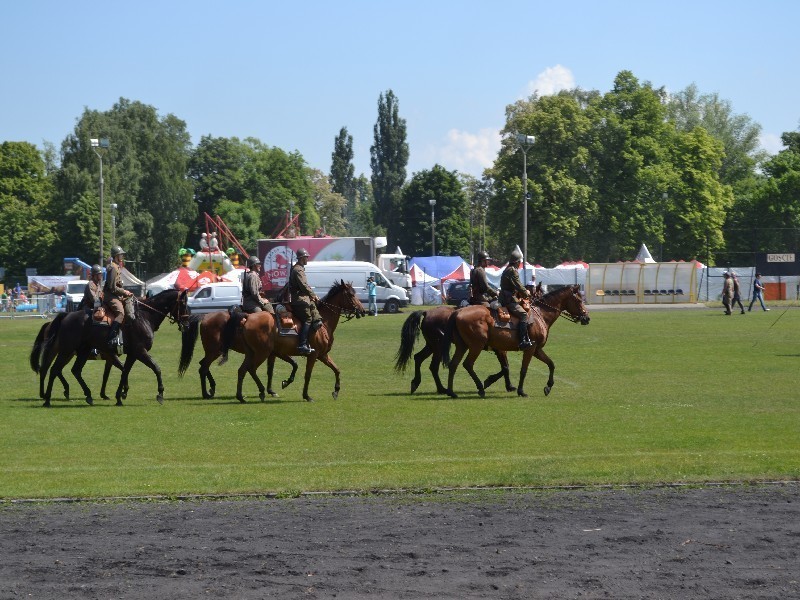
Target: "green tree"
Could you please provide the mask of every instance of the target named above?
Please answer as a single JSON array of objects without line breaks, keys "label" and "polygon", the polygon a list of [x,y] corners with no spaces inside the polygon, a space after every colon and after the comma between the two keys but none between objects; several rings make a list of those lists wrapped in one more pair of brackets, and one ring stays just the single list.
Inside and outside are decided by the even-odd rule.
[{"label": "green tree", "polygon": [[[3,142],[0,146],[0,266],[7,268],[7,276],[22,277],[26,267],[34,267],[44,272],[56,273],[61,271],[61,259],[54,250],[58,245],[57,222],[51,206],[53,190],[51,179],[47,176],[45,157],[32,145],[26,142]],[[65,238],[69,232],[64,231]]]},{"label": "green tree", "polygon": [[397,231],[396,215],[401,191],[405,182],[409,151],[406,139],[406,120],[399,117],[398,100],[390,89],[386,94],[380,94],[378,102],[378,117],[374,129],[374,144],[370,147],[372,175],[371,179],[376,209],[374,214],[377,224],[385,228],[389,237],[394,238]]},{"label": "green tree", "polygon": [[444,256],[452,255],[469,256],[469,211],[468,202],[457,173],[448,171],[438,164],[431,169],[416,173],[402,191],[399,217],[394,241],[390,246],[399,245],[406,253],[420,255],[429,255],[431,250],[431,207],[429,203],[431,199],[436,200],[435,210],[435,226],[436,254]]},{"label": "green tree", "polygon": [[159,117],[154,107],[122,98],[108,111],[102,112],[85,109],[74,130],[62,144],[62,167],[56,179],[56,204],[63,218],[61,224],[66,230],[79,233],[63,240],[63,252],[93,261],[99,245],[99,210],[98,159],[89,142],[90,138],[109,138],[111,147],[103,151],[105,188],[104,201],[104,254],[108,254],[111,237],[111,202],[118,205],[116,236],[118,244],[124,247],[131,266],[153,271],[171,270],[175,265],[178,248],[182,246],[196,217],[196,209],[192,199],[192,184],[187,177],[190,141],[184,122],[172,115]]},{"label": "green tree", "polygon": [[323,230],[327,235],[336,236],[347,236],[347,224],[343,216],[347,201],[342,194],[334,192],[328,178],[322,171],[315,169],[309,169],[309,176],[312,183],[315,207],[321,221]]},{"label": "green tree", "polygon": [[352,222],[356,211],[355,168],[352,161],[354,157],[353,146],[353,136],[349,135],[346,127],[342,127],[334,142],[334,150],[332,154],[332,162],[329,180],[332,192],[342,195],[346,200],[346,205],[342,216],[347,223]]},{"label": "green tree", "polygon": [[[227,138],[203,136],[191,155],[189,163],[189,174],[194,184],[194,198],[198,208],[198,226],[204,228],[203,212],[212,215],[218,214],[218,204],[225,200],[236,203],[244,201],[245,193],[242,178],[244,166],[248,157],[248,147],[236,137]],[[200,233],[199,229],[194,233]]]},{"label": "green tree", "polygon": [[349,235],[359,237],[373,237],[386,235],[386,229],[376,224],[375,214],[376,209],[370,181],[362,174],[354,180],[355,200],[355,210],[354,219],[349,225]]},{"label": "green tree", "polygon": [[250,200],[245,200],[240,202],[224,199],[217,202],[215,214],[220,216],[237,238],[240,244],[251,253],[256,249],[258,239],[264,237],[260,231],[261,213],[257,206]]}]

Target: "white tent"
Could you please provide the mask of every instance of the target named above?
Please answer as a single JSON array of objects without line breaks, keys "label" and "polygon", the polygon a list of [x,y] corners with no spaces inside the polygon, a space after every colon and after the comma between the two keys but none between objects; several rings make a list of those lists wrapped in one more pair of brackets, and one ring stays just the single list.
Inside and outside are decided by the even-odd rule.
[{"label": "white tent", "polygon": [[656,262],[651,255],[645,244],[643,243],[640,248],[635,260],[642,263],[654,263]]}]

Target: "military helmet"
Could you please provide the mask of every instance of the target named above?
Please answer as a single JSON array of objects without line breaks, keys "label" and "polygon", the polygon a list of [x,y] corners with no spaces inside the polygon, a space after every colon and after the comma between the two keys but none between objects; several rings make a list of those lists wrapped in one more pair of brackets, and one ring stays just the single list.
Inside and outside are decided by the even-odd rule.
[{"label": "military helmet", "polygon": [[257,256],[253,255],[248,258],[247,263],[248,268],[252,268],[256,266],[261,264],[261,262]]},{"label": "military helmet", "polygon": [[480,251],[477,255],[478,262],[486,260],[487,261],[491,260],[491,259],[488,253],[484,251]]},{"label": "military helmet", "polygon": [[523,258],[521,251],[515,248],[511,253],[510,256],[509,262],[518,262],[522,260]]},{"label": "military helmet", "polygon": [[298,259],[304,257],[309,257],[309,252],[304,248],[300,248],[296,253],[296,255]]},{"label": "military helmet", "polygon": [[113,258],[119,255],[124,255],[126,254],[124,250],[119,246],[113,246],[111,250],[111,254]]},{"label": "military helmet", "polygon": [[91,275],[102,274],[103,270],[101,266],[97,264],[94,264],[91,268]]}]

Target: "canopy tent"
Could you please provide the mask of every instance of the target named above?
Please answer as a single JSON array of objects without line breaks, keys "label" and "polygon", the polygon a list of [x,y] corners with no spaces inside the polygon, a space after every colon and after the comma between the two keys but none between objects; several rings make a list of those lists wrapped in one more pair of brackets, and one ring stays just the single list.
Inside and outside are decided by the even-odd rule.
[{"label": "canopy tent", "polygon": [[[530,283],[534,281],[534,277],[539,270],[542,269],[541,265],[534,265],[526,262],[524,272],[522,268],[517,269],[521,280],[524,283]],[[494,286],[499,288],[501,276],[508,264],[498,267],[487,267],[485,270],[487,276],[487,280]]]},{"label": "canopy tent", "polygon": [[442,279],[446,276],[460,267],[465,261],[459,256],[434,256],[430,257],[416,257],[409,261],[409,267],[417,266],[428,275],[436,279]]},{"label": "canopy tent", "polygon": [[431,284],[438,283],[439,279],[432,277],[427,274],[417,265],[413,265],[409,270],[409,274],[411,278],[412,282],[412,286]]},{"label": "canopy tent", "polygon": [[149,295],[154,295],[168,289],[189,289],[193,284],[198,275],[196,271],[191,270],[184,267],[181,267],[171,272],[160,275],[147,281],[146,285]]},{"label": "canopy tent", "polygon": [[461,265],[460,265],[455,269],[448,274],[442,277],[442,281],[460,281],[469,280],[471,271],[471,267],[466,261],[462,261]]}]

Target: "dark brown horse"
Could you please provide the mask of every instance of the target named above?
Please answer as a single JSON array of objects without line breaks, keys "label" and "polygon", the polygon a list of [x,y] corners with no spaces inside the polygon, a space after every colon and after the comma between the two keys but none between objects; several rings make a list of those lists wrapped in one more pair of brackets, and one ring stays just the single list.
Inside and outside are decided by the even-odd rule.
[{"label": "dark brown horse", "polygon": [[[194,315],[190,317],[187,326],[183,329],[181,354],[179,366],[179,375],[183,377],[191,362],[198,335],[201,339],[204,352],[204,356],[200,361],[199,371],[201,382],[201,392],[204,399],[214,398],[216,383],[211,373],[210,368],[214,361],[223,355],[223,333],[231,318],[229,311],[217,311],[201,315]],[[237,327],[233,332],[233,338],[228,347],[236,352],[245,353],[245,347],[242,328]],[[288,387],[294,380],[298,366],[296,361],[287,356],[278,356],[283,360],[291,365],[292,369],[290,376],[282,382],[282,388]],[[267,392],[272,396],[277,395],[272,389],[270,375]],[[254,380],[263,394],[262,386],[259,379],[255,376]],[[226,361],[221,359],[220,364]]]},{"label": "dark brown horse", "polygon": [[[496,351],[519,351],[519,340],[516,330],[516,323],[512,323],[512,329],[495,327],[495,322],[488,309],[481,306],[469,306],[454,313],[448,322],[442,351],[444,364],[449,366],[448,393],[451,397],[457,397],[452,388],[455,372],[465,353],[464,367],[473,379],[481,397],[485,395],[484,386],[473,370],[474,364],[482,350],[489,348]],[[527,396],[523,386],[530,360],[534,356],[549,367],[549,377],[543,392],[549,394],[554,384],[554,363],[542,350],[548,338],[550,328],[560,315],[586,326],[590,319],[581,294],[579,285],[557,289],[535,300],[528,326],[529,336],[534,345],[524,350],[517,393],[521,396]],[[452,362],[449,358],[449,348],[452,341],[456,346]]]},{"label": "dark brown horse", "polygon": [[[308,392],[312,372],[317,359],[328,367],[335,373],[335,385],[332,393],[333,399],[337,398],[340,390],[340,370],[329,355],[334,341],[334,334],[342,314],[348,319],[355,317],[360,319],[366,312],[351,284],[340,281],[334,283],[329,292],[317,305],[322,319],[321,326],[309,334],[309,344],[315,351],[306,356],[306,363],[303,398],[308,401],[313,401]],[[272,377],[272,369],[276,355],[297,356],[298,335],[281,335],[272,314],[263,312],[249,315],[243,327],[243,336],[246,348],[245,358],[238,372],[237,392],[236,398],[243,403],[242,386],[244,375],[249,372],[257,382],[256,368],[269,358],[268,371],[269,383]],[[223,355],[229,349],[223,346]]]},{"label": "dark brown horse", "polygon": [[[39,392],[40,398],[44,398],[46,377],[48,371],[59,350],[57,340],[47,346],[47,351],[45,352],[46,341],[54,322],[63,320],[71,314],[70,319],[86,319],[90,318],[83,310],[73,313],[59,313],[53,321],[43,324],[34,342],[30,355],[30,364],[33,371],[38,374],[40,379]],[[111,367],[115,366],[122,371],[123,366],[116,354],[104,349],[99,354],[106,361],[102,380],[101,393],[101,398],[108,399],[106,392],[107,381],[109,376]],[[86,402],[91,405],[93,401],[90,390],[81,376],[81,369],[76,361],[72,371],[84,392]],[[61,371],[56,375],[63,385],[65,398],[69,400],[69,385]]]},{"label": "dark brown horse", "polygon": [[[123,335],[126,357],[116,394],[116,405],[120,406],[128,391],[128,375],[134,363],[138,360],[148,366],[156,375],[158,391],[156,399],[162,405],[164,388],[160,368],[149,354],[154,338],[155,333],[165,319],[178,323],[179,327],[188,319],[187,304],[187,292],[177,290],[167,290],[150,298],[140,298],[135,300],[136,319],[132,321],[126,320],[121,328]],[[48,352],[46,347],[56,343],[59,351],[51,368],[44,406],[49,406],[54,379],[61,374],[63,368],[73,355],[77,356],[73,371],[80,380],[79,375],[93,348],[103,351],[107,348],[108,327],[96,325],[90,320],[65,318],[60,321],[53,322],[44,351]]]},{"label": "dark brown horse", "polygon": [[[415,343],[421,332],[425,341],[425,345],[420,351],[413,355],[415,366],[414,377],[411,382],[411,393],[415,392],[421,382],[421,365],[428,357],[432,357],[429,367],[435,383],[437,394],[447,394],[447,389],[442,385],[439,375],[439,368],[442,358],[442,343],[448,321],[456,309],[452,306],[443,305],[424,311],[414,311],[405,321],[401,331],[401,342],[395,358],[395,372],[404,373],[411,358]],[[486,379],[483,385],[486,389],[500,378],[504,378],[507,391],[511,392],[517,390],[510,382],[508,362],[506,352],[495,351],[501,370]]]}]

